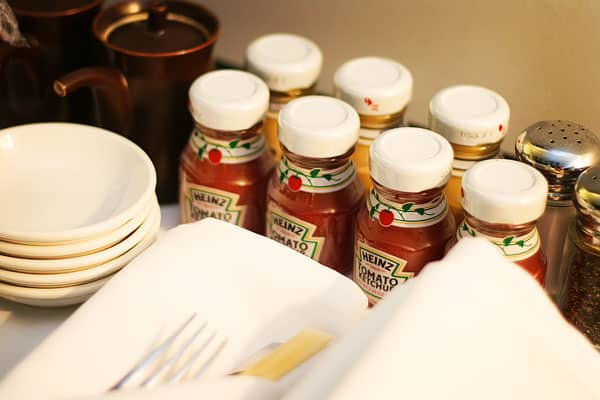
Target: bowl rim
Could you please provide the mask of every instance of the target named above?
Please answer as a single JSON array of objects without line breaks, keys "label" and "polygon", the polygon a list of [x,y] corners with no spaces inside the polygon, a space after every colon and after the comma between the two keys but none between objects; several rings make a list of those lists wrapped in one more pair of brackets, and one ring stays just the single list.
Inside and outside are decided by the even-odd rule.
[{"label": "bowl rim", "polygon": [[58,288],[76,286],[95,281],[109,275],[113,275],[133,260],[146,249],[156,240],[160,227],[160,211],[157,204],[146,218],[154,220],[148,232],[133,247],[117,257],[99,265],[93,267],[69,272],[45,274],[20,272],[0,269],[0,281],[9,285],[39,289],[48,288]]},{"label": "bowl rim", "polygon": [[42,244],[46,245],[61,244],[89,239],[96,236],[104,234],[119,227],[128,221],[146,205],[155,194],[155,190],[157,178],[154,166],[148,155],[136,144],[123,136],[105,129],[81,124],[56,122],[39,123],[20,125],[0,130],[0,138],[8,134],[19,135],[31,135],[40,130],[49,128],[56,129],[60,128],[72,130],[80,130],[86,134],[104,134],[106,138],[132,150],[139,158],[145,168],[147,184],[141,196],[131,205],[117,214],[105,220],[85,226],[69,229],[50,232],[4,230],[0,224],[0,240],[25,244]]},{"label": "bowl rim", "polygon": [[82,256],[104,250],[118,243],[134,232],[145,220],[150,214],[157,200],[155,196],[141,211],[123,224],[114,230],[110,231],[103,235],[94,236],[94,237],[64,244],[45,245],[41,244],[26,244],[11,242],[0,240],[0,255],[20,258],[35,259],[46,259],[69,258]]}]

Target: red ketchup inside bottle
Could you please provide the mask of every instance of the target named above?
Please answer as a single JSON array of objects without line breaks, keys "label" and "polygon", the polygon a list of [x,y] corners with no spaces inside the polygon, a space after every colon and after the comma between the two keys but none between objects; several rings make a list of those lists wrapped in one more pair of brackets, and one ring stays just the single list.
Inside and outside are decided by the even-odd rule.
[{"label": "red ketchup inside bottle", "polygon": [[547,191],[547,182],[541,173],[526,164],[510,160],[491,159],[477,163],[466,172],[462,180],[462,204],[464,211],[464,219],[458,225],[456,236],[449,245],[450,247],[463,237],[481,237],[493,243],[505,257],[527,271],[543,286],[546,269],[546,260],[541,247],[540,237],[536,227],[537,220],[545,210]]},{"label": "red ketchup inside bottle", "polygon": [[268,106],[268,89],[260,79],[246,72],[229,70],[208,73],[198,78],[190,88],[190,107],[197,124],[182,155],[180,166],[180,206],[181,222],[186,223],[212,217],[240,226],[258,233],[264,233],[265,198],[268,179],[273,169],[273,161],[261,131],[262,125],[261,120]]},{"label": "red ketchup inside bottle", "polygon": [[455,232],[454,218],[450,212],[443,191],[452,169],[453,152],[450,145],[443,137],[426,129],[414,128],[397,128],[385,132],[375,139],[370,150],[370,167],[373,186],[358,215],[353,276],[354,281],[360,286],[368,297],[370,305],[374,305],[390,291],[419,273],[428,262],[443,258],[446,245]]},{"label": "red ketchup inside bottle", "polygon": [[351,157],[358,139],[359,123],[358,115],[349,105],[339,100],[323,96],[307,96],[292,101],[281,110],[279,117],[279,134],[283,155],[268,184],[266,230],[267,236],[343,274],[350,273],[352,266],[354,234],[356,215],[364,200],[364,190],[357,176]]}]

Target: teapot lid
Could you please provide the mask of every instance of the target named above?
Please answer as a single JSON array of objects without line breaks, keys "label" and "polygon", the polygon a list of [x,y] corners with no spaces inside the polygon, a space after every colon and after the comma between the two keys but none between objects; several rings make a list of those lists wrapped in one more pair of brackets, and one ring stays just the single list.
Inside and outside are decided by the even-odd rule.
[{"label": "teapot lid", "polygon": [[60,0],[50,1],[28,0],[10,0],[10,6],[17,15],[37,17],[51,17],[72,15],[98,7],[103,3],[103,0]]},{"label": "teapot lid", "polygon": [[94,23],[94,30],[99,39],[114,50],[129,54],[144,56],[154,56],[177,55],[203,47],[207,46],[215,41],[218,34],[218,23],[216,18],[207,10],[197,5],[178,1],[155,1],[148,9],[139,1],[132,1],[118,4],[102,12],[96,19]]}]

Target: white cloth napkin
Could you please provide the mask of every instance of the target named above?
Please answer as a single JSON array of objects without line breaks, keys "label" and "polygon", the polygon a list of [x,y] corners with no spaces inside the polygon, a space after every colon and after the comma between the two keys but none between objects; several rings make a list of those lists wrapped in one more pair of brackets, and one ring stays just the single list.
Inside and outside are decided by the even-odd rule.
[{"label": "white cloth napkin", "polygon": [[460,241],[442,261],[429,264],[419,276],[400,287],[376,306],[361,325],[325,351],[320,361],[284,399],[289,400],[324,399],[464,399],[600,399],[600,356],[586,339],[567,323],[544,292],[528,274],[502,257],[494,246],[481,239],[465,239]]},{"label": "white cloth napkin", "polygon": [[207,320],[209,328],[228,338],[227,346],[203,376],[206,381],[230,372],[263,346],[275,342],[283,342],[305,328],[315,328],[338,335],[348,330],[364,313],[367,303],[365,296],[352,281],[296,252],[271,240],[217,220],[205,220],[198,223],[180,226],[170,231],[117,275],[7,375],[0,385],[0,400],[54,399],[101,394],[119,379],[145,354],[195,311],[199,322]]}]

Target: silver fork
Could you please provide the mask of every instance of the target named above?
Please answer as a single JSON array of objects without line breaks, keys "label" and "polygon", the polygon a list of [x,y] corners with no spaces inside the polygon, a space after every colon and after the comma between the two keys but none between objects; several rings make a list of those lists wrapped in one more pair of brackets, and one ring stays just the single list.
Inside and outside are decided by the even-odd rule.
[{"label": "silver fork", "polygon": [[[215,347],[210,349],[217,336],[217,331],[213,331],[197,348],[193,349],[196,340],[207,328],[208,323],[204,322],[188,338],[184,339],[182,343],[174,345],[190,329],[186,329],[196,317],[195,312],[165,340],[149,352],[124,376],[108,390],[116,390],[126,387],[135,387],[150,388],[160,383],[169,383],[182,381],[196,365],[199,359],[203,356],[207,357],[201,364],[190,379],[198,379],[212,363],[227,344],[227,338],[221,339]],[[183,362],[181,366],[177,366],[179,362]],[[183,361],[188,354],[187,360]]]}]

